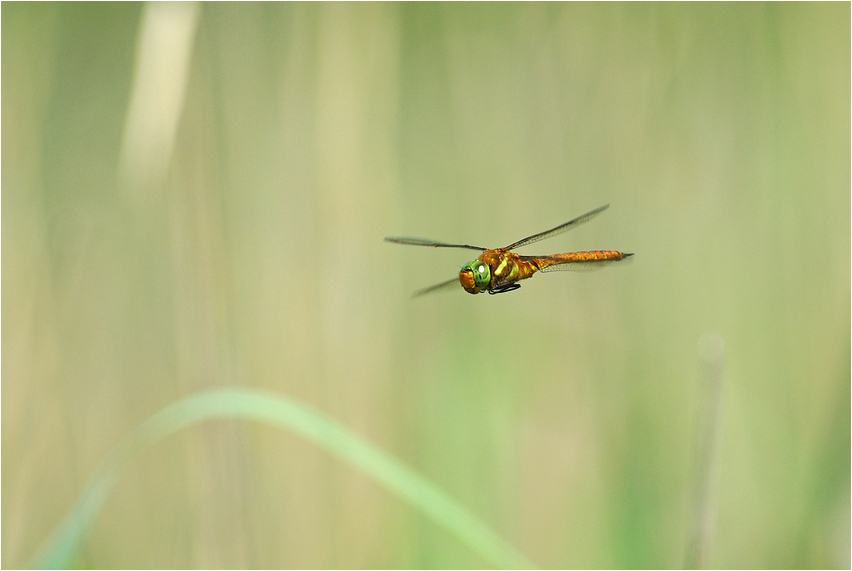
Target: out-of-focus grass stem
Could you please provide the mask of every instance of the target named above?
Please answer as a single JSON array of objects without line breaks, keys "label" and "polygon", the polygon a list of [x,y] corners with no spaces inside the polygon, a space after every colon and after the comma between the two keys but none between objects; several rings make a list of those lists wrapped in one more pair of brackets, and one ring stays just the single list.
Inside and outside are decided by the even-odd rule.
[{"label": "out-of-focus grass stem", "polygon": [[717,334],[708,331],[698,341],[698,353],[700,364],[700,374],[695,426],[691,515],[690,531],[684,565],[688,569],[704,569],[710,566],[716,511],[715,483],[717,479],[718,467],[717,441],[720,416],[720,401],[722,385],[722,360],[724,349],[724,340]]}]

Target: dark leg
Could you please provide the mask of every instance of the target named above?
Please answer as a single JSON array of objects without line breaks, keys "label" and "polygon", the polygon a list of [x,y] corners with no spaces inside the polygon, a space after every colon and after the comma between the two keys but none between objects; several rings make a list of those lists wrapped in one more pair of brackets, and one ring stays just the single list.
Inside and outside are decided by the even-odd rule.
[{"label": "dark leg", "polygon": [[506,283],[500,284],[488,290],[489,294],[495,294],[507,292],[512,291],[521,287],[519,283],[513,282]]}]

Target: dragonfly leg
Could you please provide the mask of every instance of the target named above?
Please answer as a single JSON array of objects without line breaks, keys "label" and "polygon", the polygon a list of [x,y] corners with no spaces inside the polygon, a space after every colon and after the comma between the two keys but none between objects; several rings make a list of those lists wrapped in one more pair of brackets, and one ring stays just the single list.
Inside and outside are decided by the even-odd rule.
[{"label": "dragonfly leg", "polygon": [[507,292],[515,290],[521,287],[521,284],[514,282],[499,284],[492,288],[487,290],[489,294],[495,294]]}]

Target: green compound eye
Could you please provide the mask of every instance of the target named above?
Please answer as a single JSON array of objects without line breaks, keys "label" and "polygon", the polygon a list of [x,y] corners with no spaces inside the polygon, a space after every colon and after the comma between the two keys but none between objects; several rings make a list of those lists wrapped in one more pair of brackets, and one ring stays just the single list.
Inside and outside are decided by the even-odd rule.
[{"label": "green compound eye", "polygon": [[489,266],[480,260],[474,260],[465,265],[460,272],[460,281],[465,290],[471,293],[479,293],[489,287],[491,279],[491,274]]},{"label": "green compound eye", "polygon": [[471,265],[474,273],[474,281],[478,287],[484,289],[489,285],[491,278],[489,266],[483,262],[479,262]]}]

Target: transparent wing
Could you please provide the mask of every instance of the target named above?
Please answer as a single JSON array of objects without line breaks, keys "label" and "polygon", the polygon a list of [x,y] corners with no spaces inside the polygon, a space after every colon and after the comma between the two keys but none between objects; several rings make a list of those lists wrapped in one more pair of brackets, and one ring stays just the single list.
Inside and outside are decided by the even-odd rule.
[{"label": "transparent wing", "polygon": [[589,220],[610,206],[606,204],[559,226],[541,233],[530,236],[508,246],[504,249],[510,250],[534,243],[557,235],[567,231]]},{"label": "transparent wing", "polygon": [[487,249],[481,247],[463,244],[451,244],[425,239],[401,237],[386,237],[384,240],[389,242],[410,245],[433,247],[459,248],[470,249],[480,251],[484,251]]},{"label": "transparent wing", "polygon": [[417,297],[426,294],[442,290],[447,290],[452,289],[453,286],[461,287],[458,276],[450,280],[431,286],[427,288],[416,291],[411,297]]}]

